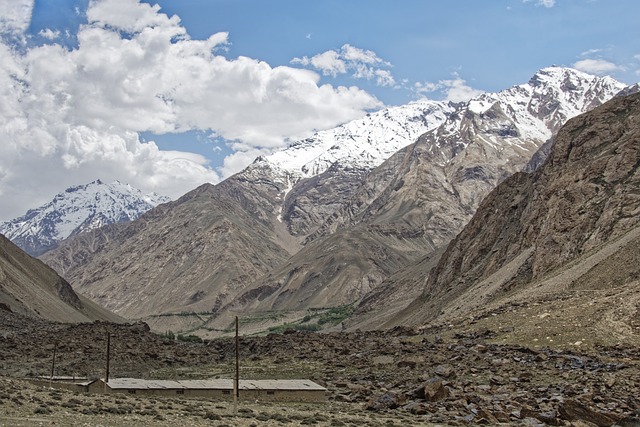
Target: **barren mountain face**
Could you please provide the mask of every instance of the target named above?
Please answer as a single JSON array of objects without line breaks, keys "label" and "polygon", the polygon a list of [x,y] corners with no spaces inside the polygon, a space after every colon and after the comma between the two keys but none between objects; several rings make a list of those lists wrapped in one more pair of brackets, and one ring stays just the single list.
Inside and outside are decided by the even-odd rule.
[{"label": "barren mountain face", "polygon": [[86,322],[97,320],[121,321],[122,319],[98,306],[94,303],[76,294],[70,285],[53,270],[42,262],[31,257],[0,234],[0,310],[25,316],[65,322]]},{"label": "barren mountain face", "polygon": [[[224,328],[222,324],[210,325],[220,313],[279,310],[302,310],[356,303],[375,290],[386,280],[422,259],[454,237],[471,218],[482,199],[500,182],[526,165],[538,148],[552,137],[562,122],[610,98],[624,86],[608,78],[601,78],[562,68],[542,69],[530,82],[495,94],[484,94],[467,103],[453,104],[423,103],[390,109],[294,144],[282,152],[259,159],[242,172],[215,186],[205,185],[178,200],[152,210],[135,222],[102,230],[69,241],[43,257],[50,265],[57,266],[74,287],[117,313],[136,318],[186,312],[193,314],[188,322],[189,330],[206,323],[208,328]],[[396,301],[403,291],[397,288]],[[169,325],[157,323],[161,330]]]},{"label": "barren mountain face", "polygon": [[[637,233],[640,217],[640,94],[627,97],[616,98],[603,106],[569,121],[558,134],[546,163],[532,174],[520,173],[507,179],[486,198],[471,221],[449,246],[436,268],[432,271],[420,301],[423,320],[435,318],[450,306],[464,305],[465,295],[485,295],[485,304],[533,284],[551,292],[575,289],[597,290],[625,286],[636,288],[640,270],[633,259],[637,258]],[[479,300],[472,304],[468,302],[467,311],[477,308]],[[456,311],[461,314],[465,308]]]},{"label": "barren mountain face", "polygon": [[[64,275],[71,280],[79,291],[108,308],[129,317],[135,317],[176,310],[211,311],[220,306],[229,294],[235,295],[235,288],[285,260],[289,253],[277,242],[276,235],[260,220],[267,221],[263,200],[254,197],[257,189],[242,191],[240,182],[233,186],[226,184],[215,187],[207,185],[195,190],[180,200],[144,216],[139,220],[114,228],[114,233],[105,238],[94,252],[89,251],[75,240],[62,244],[58,251],[68,262]],[[78,258],[85,261],[81,267],[75,263]],[[51,253],[44,258],[50,260]]]}]

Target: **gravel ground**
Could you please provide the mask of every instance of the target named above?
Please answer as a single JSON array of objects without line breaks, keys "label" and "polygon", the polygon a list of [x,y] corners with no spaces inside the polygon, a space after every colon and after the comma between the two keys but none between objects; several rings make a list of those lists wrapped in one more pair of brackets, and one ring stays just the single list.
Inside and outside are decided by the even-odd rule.
[{"label": "gravel ground", "polygon": [[[199,343],[172,341],[151,333],[145,324],[119,325],[97,322],[90,324],[64,325],[0,314],[0,382],[0,425],[102,425],[107,426],[174,425],[243,426],[282,425],[352,426],[431,425],[508,425],[527,426],[550,425],[581,426],[640,425],[640,352],[635,345],[590,343],[583,345],[551,345],[565,342],[557,329],[554,342],[525,345],[504,339],[514,336],[518,342],[532,340],[531,336],[515,334],[522,325],[505,322],[511,319],[533,319],[544,327],[549,306],[536,303],[519,305],[453,325],[434,326],[420,331],[405,327],[376,332],[308,333],[289,331],[277,335],[240,337],[242,379],[308,378],[328,388],[327,402],[318,404],[244,404],[236,417],[227,402],[133,396],[80,394],[31,385],[19,378],[51,374],[52,349],[56,349],[56,375],[102,376],[107,330],[112,334],[111,376],[166,379],[231,378],[234,364],[234,341],[228,338]],[[536,334],[550,333],[534,326]]]}]

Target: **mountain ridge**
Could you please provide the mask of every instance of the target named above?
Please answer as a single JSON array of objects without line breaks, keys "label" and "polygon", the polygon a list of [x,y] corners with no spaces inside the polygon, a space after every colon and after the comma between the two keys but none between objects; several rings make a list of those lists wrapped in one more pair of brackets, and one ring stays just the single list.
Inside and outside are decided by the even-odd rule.
[{"label": "mountain ridge", "polygon": [[[603,270],[601,266],[609,263],[612,256],[627,258],[637,256],[637,247],[640,206],[637,196],[640,186],[640,154],[637,142],[640,137],[640,94],[616,98],[591,112],[571,120],[558,135],[546,162],[536,172],[515,174],[490,193],[470,223],[450,244],[440,261],[429,276],[422,295],[414,305],[419,315],[413,319],[419,323],[433,320],[441,316],[462,315],[479,303],[461,302],[471,292],[481,293],[480,288],[493,284],[485,302],[495,301],[525,287],[536,283],[553,293],[568,289],[604,289],[631,284],[640,277],[637,265],[627,262],[618,265],[617,270]],[[582,279],[598,269],[602,271],[597,279]],[[573,262],[583,266],[581,270],[569,270]],[[552,280],[555,275],[565,278],[566,284]],[[598,255],[607,247],[613,247],[608,255]],[[619,239],[626,239],[619,246],[612,246]],[[494,212],[505,212],[504,217],[496,216]],[[453,309],[457,301],[461,308]]]},{"label": "mountain ridge", "polygon": [[0,310],[27,316],[62,322],[89,322],[97,320],[106,320],[114,322],[124,322],[122,318],[111,313],[84,297],[75,293],[70,284],[42,262],[30,256],[0,234]]},{"label": "mountain ridge", "polygon": [[145,194],[129,185],[115,181],[108,185],[99,179],[88,184],[73,186],[59,193],[49,202],[37,208],[30,209],[25,215],[0,224],[0,232],[31,255],[37,256],[57,246],[59,242],[72,236],[110,224],[135,220],[143,213],[159,204],[168,202],[170,198],[153,193]]},{"label": "mountain ridge", "polygon": [[[541,69],[541,78],[494,95],[486,94],[466,104],[448,105],[452,112],[442,122],[371,170],[337,159],[328,168],[299,168],[305,162],[276,164],[267,157],[259,158],[245,170],[214,186],[203,186],[175,202],[148,212],[141,218],[149,223],[145,229],[134,224],[119,228],[100,246],[91,249],[70,241],[43,257],[51,266],[64,260],[65,274],[77,288],[113,308],[121,307],[133,287],[152,290],[156,283],[174,287],[173,308],[161,304],[145,291],[146,309],[137,311],[132,300],[123,315],[141,317],[181,310],[208,314],[207,320],[220,314],[220,309],[240,310],[244,307],[267,311],[271,308],[304,309],[303,300],[319,306],[358,301],[404,266],[417,261],[452,239],[473,214],[482,197],[506,177],[524,167],[535,151],[552,136],[560,119],[615,95],[625,85],[565,68]],[[179,253],[193,253],[192,270],[175,270],[176,276],[163,267]],[[238,258],[221,264],[204,252],[223,247]],[[350,268],[325,268],[330,259],[354,259]],[[159,229],[164,231],[162,242],[172,247],[169,252],[153,242]],[[521,106],[514,108],[499,100],[517,96]],[[214,277],[236,278],[229,284],[213,283]],[[115,261],[120,267],[116,279],[107,267]],[[240,249],[244,243],[250,242],[254,250]],[[188,241],[197,240],[203,250],[199,250]],[[344,149],[347,160],[352,152]],[[217,275],[224,270],[232,275]],[[251,294],[259,299],[250,302]],[[82,257],[68,256],[80,252]]]}]

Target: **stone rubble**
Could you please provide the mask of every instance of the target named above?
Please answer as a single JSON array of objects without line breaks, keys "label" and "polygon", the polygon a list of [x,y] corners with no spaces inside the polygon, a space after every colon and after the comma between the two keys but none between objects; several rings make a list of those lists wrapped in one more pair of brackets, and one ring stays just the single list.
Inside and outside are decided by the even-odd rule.
[{"label": "stone rubble", "polygon": [[[640,424],[640,349],[620,346],[578,350],[534,349],[512,345],[499,345],[491,342],[492,332],[456,334],[447,339],[431,335],[421,335],[411,329],[399,328],[387,331],[340,333],[310,333],[290,331],[286,334],[239,338],[243,364],[266,360],[284,369],[305,362],[312,362],[319,367],[310,379],[328,387],[329,401],[348,402],[361,409],[377,413],[406,412],[423,417],[425,422],[453,425],[493,425],[503,423],[514,425],[632,426]],[[234,340],[227,338],[214,340],[204,344],[170,341],[150,333],[146,324],[119,325],[97,322],[92,324],[66,325],[45,322],[11,323],[0,316],[0,370],[10,376],[49,375],[54,344],[57,352],[57,374],[101,376],[107,329],[112,333],[114,375],[146,377],[151,370],[170,367],[200,367],[233,362],[235,355]],[[372,363],[381,356],[386,356],[386,363]]]}]

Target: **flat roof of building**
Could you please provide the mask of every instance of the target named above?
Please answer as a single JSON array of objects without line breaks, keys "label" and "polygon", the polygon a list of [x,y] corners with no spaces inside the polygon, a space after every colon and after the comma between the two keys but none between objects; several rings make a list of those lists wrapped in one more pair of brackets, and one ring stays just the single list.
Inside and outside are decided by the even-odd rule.
[{"label": "flat roof of building", "polygon": [[83,381],[83,380],[87,381],[90,380],[86,377],[84,376],[38,376],[33,378],[42,380],[63,381],[71,381],[69,382],[78,381]]},{"label": "flat roof of building", "polygon": [[[187,380],[150,380],[131,378],[114,378],[108,380],[107,385],[112,389],[146,389],[150,390],[169,389],[182,389],[233,390],[233,379]],[[293,391],[309,390],[318,391],[327,391],[325,388],[310,380],[292,379],[286,380],[239,380],[239,386],[240,390],[270,390]]]}]

